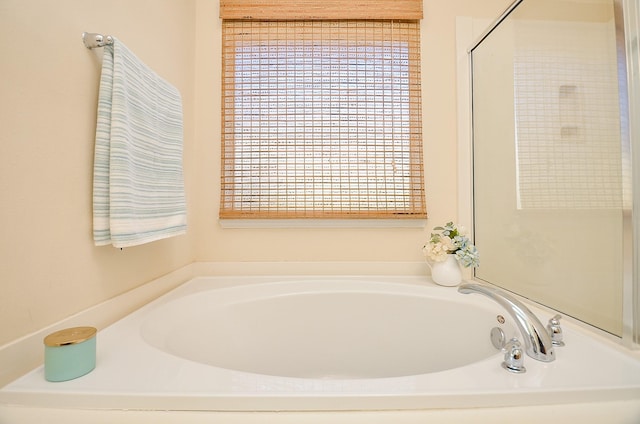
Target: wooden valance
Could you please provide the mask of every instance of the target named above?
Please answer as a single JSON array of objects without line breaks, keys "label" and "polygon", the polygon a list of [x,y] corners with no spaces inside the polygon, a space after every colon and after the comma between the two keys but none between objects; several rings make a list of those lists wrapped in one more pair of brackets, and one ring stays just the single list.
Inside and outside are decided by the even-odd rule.
[{"label": "wooden valance", "polygon": [[418,20],[423,18],[423,0],[220,0],[220,15],[221,19],[238,20],[386,20]]}]

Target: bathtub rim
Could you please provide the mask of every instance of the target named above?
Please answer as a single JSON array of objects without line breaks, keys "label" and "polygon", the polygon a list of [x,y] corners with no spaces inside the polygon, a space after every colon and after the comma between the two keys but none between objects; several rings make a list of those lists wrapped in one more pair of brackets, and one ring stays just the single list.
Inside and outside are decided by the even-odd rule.
[{"label": "bathtub rim", "polygon": [[[450,393],[445,393],[409,396],[405,394],[393,400],[391,406],[375,408],[379,401],[389,401],[389,395],[365,395],[353,397],[347,407],[335,407],[345,399],[341,396],[318,396],[317,394],[302,396],[295,394],[283,395],[278,393],[277,398],[267,396],[257,397],[237,396],[232,402],[229,397],[219,396],[213,401],[210,394],[197,395],[191,394],[181,399],[174,407],[161,409],[173,410],[244,411],[262,411],[285,410],[296,411],[329,410],[333,411],[448,408],[487,407],[560,404],[614,400],[640,399],[640,387],[612,387],[604,389],[587,389],[575,392],[573,396],[562,395],[558,397],[556,392],[547,390],[504,394],[500,392],[499,400],[493,391],[469,394],[456,393],[454,401]],[[158,409],[158,397],[171,397],[174,401],[181,397],[172,392],[166,395],[130,393],[105,397],[102,402],[96,403],[93,394],[74,393],[73,401],[69,403],[69,393],[47,395],[43,397],[27,391],[7,393],[0,390],[0,404],[15,405],[33,405],[34,400],[38,401],[37,406],[58,407],[65,407],[96,409]],[[425,285],[424,277],[402,275],[398,276],[349,275],[345,276],[327,275],[314,276],[290,274],[285,275],[253,277],[252,281],[243,285],[260,284],[271,280],[279,281],[286,280],[340,278],[360,280],[364,279],[397,278],[405,284]],[[239,286],[238,281],[248,276],[226,276],[197,276],[187,281],[205,281],[213,278],[224,277],[224,281],[217,288]],[[181,285],[177,289],[161,296],[136,311],[140,311],[171,300],[172,297],[183,295],[185,285]],[[598,341],[629,357],[629,351],[622,346],[605,339]],[[455,291],[455,288],[442,288],[427,282],[438,290]],[[291,401],[295,401],[295,407],[291,409]],[[594,334],[588,333],[587,337],[594,338]],[[571,328],[580,332],[580,327]],[[493,357],[485,361],[493,361]]]},{"label": "bathtub rim", "polygon": [[[225,276],[292,275],[306,275],[305,271],[311,274],[319,276],[352,275],[367,276],[373,275],[386,276],[429,276],[428,264],[422,262],[193,262],[148,282],[143,282],[140,286],[52,323],[0,346],[0,364],[7,364],[0,367],[0,389],[20,377],[42,365],[44,356],[41,346],[43,338],[48,334],[64,328],[85,325],[91,325],[99,329],[105,328],[145,305],[152,302],[191,279]],[[640,360],[640,348],[624,346],[621,339],[569,316],[565,316],[564,321],[572,324],[581,332]],[[527,305],[531,305],[551,314],[555,314],[554,310],[531,301],[516,294],[511,294]],[[470,273],[465,279],[471,279]]]},{"label": "bathtub rim", "polygon": [[[604,392],[585,390],[580,395],[580,399],[571,399],[565,397],[558,399],[551,394],[529,393],[522,393],[504,398],[494,406],[511,405],[515,406],[522,405],[523,397],[528,397],[527,405],[531,404],[531,399],[535,399],[543,404],[560,404],[614,400],[636,399],[640,397],[640,392],[626,388],[609,388]],[[630,350],[606,333],[600,332],[585,324],[567,317],[566,322],[576,331],[594,339],[598,342],[636,360],[640,360],[638,353]],[[38,405],[33,405],[34,393],[14,393],[8,397],[6,393],[0,392],[0,405],[27,405],[39,406],[45,404],[53,408],[61,407],[54,395],[48,400],[40,399]],[[259,275],[265,268],[256,267],[242,275],[233,274],[233,272],[223,272],[217,275],[203,275],[197,271],[199,266],[192,266],[188,271],[193,274],[185,280],[206,279],[213,277],[227,277],[226,284],[233,286],[238,279]],[[216,405],[212,403],[212,398],[209,394],[199,400],[190,395],[191,401],[184,404],[184,408],[197,407],[199,402],[206,405],[206,410],[228,411],[231,404],[230,400],[219,395],[216,399]],[[155,296],[151,300],[161,300],[163,295],[182,284],[187,270],[183,271],[168,277],[164,277],[158,281],[159,285],[156,289],[161,286],[163,292]],[[424,278],[407,272],[392,275],[359,273],[355,275],[349,274],[344,277],[351,278],[369,279],[373,276],[378,278],[393,277],[398,277],[409,281],[416,278],[421,278],[424,284]],[[319,273],[312,276],[293,272],[267,276],[263,278],[292,279],[316,277],[320,279],[327,277],[333,278],[342,274]],[[340,399],[328,397],[311,402],[307,402],[307,406],[294,409],[299,411],[313,410],[333,404]],[[137,409],[136,404],[132,404],[128,395],[119,402],[108,403],[96,409]],[[86,323],[83,319],[87,316],[92,317],[103,315],[109,315],[108,311],[114,309],[113,305],[98,305],[105,307],[100,311],[91,310],[87,315],[81,313],[71,318]],[[481,396],[471,396],[466,399],[469,405],[475,405],[485,407],[492,407],[492,403],[487,401],[486,397],[493,394],[484,392]],[[79,395],[73,403],[72,408],[82,407],[87,408],[96,408],[91,406],[90,395]],[[432,407],[446,407],[446,402],[434,395],[429,402],[422,401],[418,409],[429,408],[432,400],[435,404]],[[401,402],[406,404],[402,409],[416,409],[416,404],[411,408],[409,404],[411,399],[407,398]],[[367,410],[378,410],[371,407],[372,397],[361,399],[368,405]],[[153,290],[148,287],[139,288],[147,295]],[[230,267],[226,269],[246,269],[246,264],[238,264],[239,268]],[[329,410],[353,410],[353,405],[345,409],[333,407]],[[524,299],[525,303],[535,309],[540,307]],[[204,267],[200,266],[200,270],[210,268],[212,264],[204,264]],[[343,271],[345,267],[338,263],[337,270]],[[275,405],[271,404],[266,410],[272,411]],[[455,404],[450,407],[460,408],[460,404]],[[140,292],[133,297],[143,297]],[[35,335],[40,345],[42,339]],[[271,269],[274,265],[268,265],[266,269]],[[148,307],[150,301],[141,308]],[[118,300],[118,304],[122,304],[123,300]],[[556,312],[547,308],[550,313]],[[456,290],[447,287],[446,290]],[[240,410],[247,410],[243,406]],[[118,321],[112,316],[113,321]],[[152,397],[157,398],[157,393]],[[293,399],[299,399],[295,395]],[[256,280],[256,284],[261,282]],[[57,324],[62,326],[67,324]],[[67,396],[63,393],[62,397]],[[140,400],[141,396],[136,398]],[[184,410],[180,408],[175,410]],[[389,408],[380,408],[386,410]],[[376,267],[372,268],[377,271]]]}]

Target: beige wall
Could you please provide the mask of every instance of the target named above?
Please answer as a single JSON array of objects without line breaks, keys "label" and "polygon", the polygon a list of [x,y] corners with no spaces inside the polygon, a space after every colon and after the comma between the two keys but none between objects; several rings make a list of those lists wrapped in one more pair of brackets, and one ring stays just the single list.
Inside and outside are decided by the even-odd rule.
[{"label": "beige wall", "polygon": [[92,173],[97,94],[103,49],[88,50],[83,45],[81,35],[83,31],[111,34],[123,41],[160,75],[180,89],[185,106],[186,178],[190,200],[194,197],[194,137],[193,100],[194,36],[193,21],[195,2],[185,0],[112,0],[107,2],[74,0],[0,0],[0,191],[2,200],[0,210],[0,345],[121,293],[191,262],[193,258],[193,227],[189,235],[119,251],[111,247],[94,247],[92,237]]},{"label": "beige wall", "polygon": [[[218,0],[113,0],[107,3],[88,0],[0,0],[0,189],[2,194],[0,256],[0,345],[116,295],[194,261],[422,261],[421,246],[432,227],[457,218],[456,63],[455,16],[495,18],[511,0],[425,0],[423,28],[423,65],[425,169],[429,218],[426,229],[221,229],[217,219],[219,197],[220,73]],[[190,226],[188,235],[121,251],[108,247],[94,247],[91,237],[91,183],[97,90],[102,49],[85,50],[79,35],[84,31],[115,35],[129,46],[138,56],[182,92],[185,109],[185,163]]]},{"label": "beige wall", "polygon": [[196,30],[198,35],[196,77],[196,111],[200,191],[197,197],[198,260],[205,261],[422,261],[421,247],[433,226],[457,219],[457,199],[456,68],[455,19],[457,15],[495,18],[510,4],[510,0],[425,0],[422,38],[423,114],[423,126],[428,217],[427,229],[222,229],[218,223],[220,155],[219,137],[220,131],[220,98],[219,94],[220,66],[219,42],[221,34],[217,1],[198,0],[197,5]]}]

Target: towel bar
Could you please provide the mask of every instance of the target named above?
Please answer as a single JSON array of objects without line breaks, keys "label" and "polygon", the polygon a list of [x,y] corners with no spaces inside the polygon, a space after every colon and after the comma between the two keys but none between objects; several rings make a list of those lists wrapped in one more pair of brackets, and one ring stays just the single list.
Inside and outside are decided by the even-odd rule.
[{"label": "towel bar", "polygon": [[109,35],[105,36],[101,34],[96,33],[92,33],[82,32],[82,39],[85,46],[89,49],[100,47],[107,45],[113,44],[113,37]]}]

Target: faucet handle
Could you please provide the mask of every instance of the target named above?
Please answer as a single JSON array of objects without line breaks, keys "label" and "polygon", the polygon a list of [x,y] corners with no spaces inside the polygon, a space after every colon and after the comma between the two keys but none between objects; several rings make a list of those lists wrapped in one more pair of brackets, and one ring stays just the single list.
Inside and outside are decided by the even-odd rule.
[{"label": "faucet handle", "polygon": [[510,372],[517,373],[523,373],[527,371],[523,364],[524,362],[524,353],[522,349],[519,341],[514,337],[507,343],[505,347],[506,351],[504,357],[504,362],[502,362],[502,367]]},{"label": "faucet handle", "polygon": [[548,321],[547,330],[551,338],[553,346],[558,346],[560,347],[565,345],[563,338],[563,332],[560,323],[561,315],[557,314]]}]

